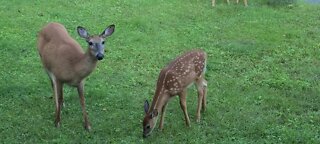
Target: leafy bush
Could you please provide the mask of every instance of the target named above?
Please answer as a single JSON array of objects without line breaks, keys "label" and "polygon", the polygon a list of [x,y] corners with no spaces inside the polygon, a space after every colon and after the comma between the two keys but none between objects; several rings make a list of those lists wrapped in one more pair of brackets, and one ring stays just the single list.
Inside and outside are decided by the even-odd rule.
[{"label": "leafy bush", "polygon": [[263,4],[266,4],[272,6],[283,6],[293,4],[297,2],[297,0],[261,0]]}]

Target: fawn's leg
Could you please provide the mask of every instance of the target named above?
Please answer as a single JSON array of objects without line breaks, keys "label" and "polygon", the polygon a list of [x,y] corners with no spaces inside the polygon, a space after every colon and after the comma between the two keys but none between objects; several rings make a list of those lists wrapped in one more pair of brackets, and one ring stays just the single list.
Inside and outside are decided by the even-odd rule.
[{"label": "fawn's leg", "polygon": [[180,104],[182,110],[183,110],[185,118],[186,124],[188,126],[190,126],[190,120],[187,112],[186,97],[187,91],[185,88],[180,94],[179,92]]},{"label": "fawn's leg", "polygon": [[160,121],[159,128],[161,131],[163,129],[164,119],[166,109],[167,105],[167,103],[163,105],[161,113],[161,117]]},{"label": "fawn's leg", "polygon": [[200,122],[200,112],[202,107],[204,107],[205,109],[206,103],[206,90],[207,92],[206,87],[207,83],[203,76],[200,77],[200,78],[196,80],[195,84],[198,92],[198,104],[196,116],[196,121],[199,122]]},{"label": "fawn's leg", "polygon": [[203,77],[202,85],[203,83],[203,92],[202,107],[202,108],[203,113],[206,109],[206,104],[207,90],[207,82]]}]

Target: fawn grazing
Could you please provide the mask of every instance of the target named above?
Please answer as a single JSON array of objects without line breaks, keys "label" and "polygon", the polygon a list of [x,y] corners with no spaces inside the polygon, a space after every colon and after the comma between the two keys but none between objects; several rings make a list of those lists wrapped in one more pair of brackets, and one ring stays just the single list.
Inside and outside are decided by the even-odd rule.
[{"label": "fawn grazing", "polygon": [[71,86],[77,87],[78,92],[82,109],[83,116],[84,122],[84,126],[86,130],[90,130],[91,126],[90,125],[85,107],[84,88],[84,81],[87,76],[93,71],[96,66],[98,60],[102,60],[104,56],[104,49],[105,41],[106,37],[110,36],[114,32],[115,26],[113,25],[108,26],[100,35],[89,35],[85,28],[78,26],[77,29],[79,36],[85,39],[88,44],[88,49],[86,54],[81,47],[68,33],[64,26],[58,23],[49,23],[39,32],[38,37],[38,49],[41,60],[46,71],[50,79],[53,90],[53,94],[55,99],[55,126],[59,128],[61,118],[60,116],[61,112],[61,108],[63,104],[63,84],[67,84]]},{"label": "fawn grazing", "polygon": [[147,100],[146,100],[144,105],[145,115],[143,122],[143,137],[146,137],[150,135],[156,124],[158,116],[158,113],[161,113],[161,116],[159,128],[163,129],[164,118],[165,112],[169,99],[176,95],[178,95],[180,99],[180,106],[184,113],[186,125],[190,127],[190,122],[189,117],[187,111],[186,99],[187,89],[192,83],[195,83],[198,93],[198,104],[196,116],[196,119],[199,123],[200,119],[200,115],[201,107],[205,110],[206,105],[207,81],[205,80],[205,76],[206,62],[207,56],[205,52],[201,50],[193,50],[186,53],[178,57],[161,70],[157,82],[156,89],[151,106],[149,104]]},{"label": "fawn grazing", "polygon": [[[242,0],[244,1],[244,5],[247,6],[248,6],[247,0]],[[212,0],[212,5],[214,8],[215,4],[215,0]],[[227,3],[230,4],[230,2],[231,1],[227,0]],[[239,0],[236,0],[237,5],[239,2]]]}]

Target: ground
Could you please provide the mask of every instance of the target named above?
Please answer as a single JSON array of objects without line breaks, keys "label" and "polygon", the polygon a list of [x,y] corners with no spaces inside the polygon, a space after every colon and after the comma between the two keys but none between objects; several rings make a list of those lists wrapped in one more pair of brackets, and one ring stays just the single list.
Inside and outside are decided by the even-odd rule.
[{"label": "ground", "polygon": [[[249,8],[233,4],[229,5],[219,2],[215,8],[211,8],[211,1],[189,0],[165,1],[161,0],[143,1],[105,1],[101,0],[91,1],[78,0],[73,2],[60,0],[54,1],[41,1],[14,0],[12,1],[0,1],[1,30],[0,35],[0,98],[0,139],[1,143],[131,143],[177,143],[181,142],[188,143],[320,143],[320,136],[320,86],[320,27],[320,6],[300,3],[288,6],[275,7],[249,2]],[[36,47],[37,32],[47,23],[53,21],[62,23],[73,37],[86,49],[86,43],[77,35],[76,26],[83,26],[91,33],[99,34],[107,25],[116,24],[116,31],[107,41],[105,59],[99,62],[97,68],[87,79],[85,85],[85,93],[87,109],[92,126],[92,132],[86,132],[82,126],[82,116],[78,95],[73,87],[64,86],[65,106],[62,113],[62,124],[60,128],[54,128],[54,102],[48,77],[43,69]],[[195,88],[191,87],[188,92],[187,104],[192,127],[186,127],[177,97],[169,103],[163,131],[156,129],[148,139],[142,139],[142,120],[144,116],[143,104],[146,99],[151,100],[155,90],[156,81],[161,68],[181,53],[198,47],[208,52],[208,58],[206,78],[208,83],[207,111],[203,113],[200,124],[195,122],[197,98]]]}]

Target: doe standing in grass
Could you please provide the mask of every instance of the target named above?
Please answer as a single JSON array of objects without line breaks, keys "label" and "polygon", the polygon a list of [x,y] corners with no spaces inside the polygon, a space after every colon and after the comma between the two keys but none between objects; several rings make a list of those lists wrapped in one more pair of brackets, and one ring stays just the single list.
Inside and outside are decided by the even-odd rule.
[{"label": "doe standing in grass", "polygon": [[59,128],[61,118],[60,116],[61,112],[61,108],[63,104],[63,84],[67,84],[71,86],[77,87],[78,92],[82,109],[83,116],[84,122],[84,126],[86,130],[90,130],[91,127],[88,118],[85,107],[84,88],[84,81],[87,76],[93,71],[96,66],[98,60],[102,60],[104,56],[105,39],[109,36],[114,32],[115,26],[113,25],[108,26],[100,35],[89,35],[85,28],[79,26],[77,29],[79,36],[85,39],[88,44],[88,49],[86,54],[81,47],[68,33],[64,26],[58,23],[48,23],[40,32],[38,36],[38,49],[44,68],[49,76],[52,85],[55,102],[55,126]]},{"label": "doe standing in grass", "polygon": [[186,99],[187,89],[192,83],[195,83],[198,93],[198,104],[196,116],[196,119],[199,123],[200,119],[200,115],[201,107],[205,110],[206,104],[207,82],[205,79],[205,74],[207,54],[201,50],[193,50],[186,53],[178,57],[165,67],[161,71],[158,78],[156,89],[151,106],[149,104],[147,100],[146,100],[144,105],[145,115],[143,122],[143,137],[146,137],[150,135],[156,124],[158,116],[158,113],[161,113],[161,116],[159,128],[162,129],[163,127],[164,117],[167,104],[170,98],[176,95],[178,95],[180,99],[180,106],[184,113],[186,125],[190,127],[190,122],[189,117],[187,111]]}]

